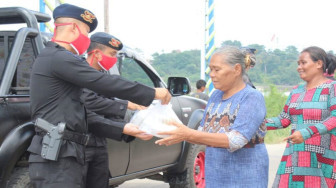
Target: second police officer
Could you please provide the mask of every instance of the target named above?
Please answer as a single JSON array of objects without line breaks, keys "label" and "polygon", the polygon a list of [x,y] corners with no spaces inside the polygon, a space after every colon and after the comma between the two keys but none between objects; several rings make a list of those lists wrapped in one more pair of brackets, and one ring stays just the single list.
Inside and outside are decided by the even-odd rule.
[{"label": "second police officer", "polygon": [[[119,141],[123,140],[128,142],[134,139],[134,136],[144,140],[152,139],[152,135],[143,134],[143,132],[137,129],[136,125],[129,124],[123,121],[127,109],[134,110],[142,110],[144,107],[133,103],[129,101],[109,99],[88,89],[84,89],[81,98],[87,110],[89,131],[94,134],[90,135],[90,140],[85,150],[85,154],[87,169],[86,188],[92,188],[97,187],[101,188],[108,187],[109,174],[108,163],[108,154],[106,146],[106,141],[104,137],[108,137],[115,140]],[[91,41],[88,51],[87,61],[95,70],[106,72],[117,63],[117,52],[122,49],[123,45],[119,39],[109,34],[102,32],[97,32],[90,37]]]}]

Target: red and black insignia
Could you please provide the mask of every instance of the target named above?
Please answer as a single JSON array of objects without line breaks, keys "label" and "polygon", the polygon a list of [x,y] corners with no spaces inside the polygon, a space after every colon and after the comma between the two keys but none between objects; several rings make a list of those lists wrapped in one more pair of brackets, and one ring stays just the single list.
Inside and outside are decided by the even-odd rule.
[{"label": "red and black insignia", "polygon": [[119,48],[119,45],[122,43],[120,41],[113,38],[109,41],[109,44],[115,47]]},{"label": "red and black insignia", "polygon": [[93,21],[92,20],[97,18],[92,14],[92,13],[87,10],[83,13],[85,14],[81,14],[81,17],[86,21],[92,23]]}]

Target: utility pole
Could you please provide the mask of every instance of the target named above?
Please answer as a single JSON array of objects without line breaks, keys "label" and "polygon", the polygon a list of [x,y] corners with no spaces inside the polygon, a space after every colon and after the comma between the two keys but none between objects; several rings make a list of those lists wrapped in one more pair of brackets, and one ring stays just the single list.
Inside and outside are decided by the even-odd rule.
[{"label": "utility pole", "polygon": [[104,0],[104,32],[109,33],[109,0]]},{"label": "utility pole", "polygon": [[201,78],[206,80],[205,81],[207,82],[206,87],[207,88],[210,95],[211,95],[212,91],[213,91],[214,87],[209,75],[210,71],[209,65],[211,56],[213,53],[215,49],[215,39],[214,21],[215,23],[214,16],[214,9],[215,5],[214,0],[205,0],[205,43],[203,47],[201,53],[202,51],[201,58],[202,58],[201,63]]},{"label": "utility pole", "polygon": [[[46,13],[46,6],[49,10],[49,11],[53,12],[54,8],[64,3],[64,0],[54,0],[54,4],[49,1],[51,0],[39,0],[39,11],[43,13]],[[44,22],[46,23],[40,23],[40,31],[45,31],[47,27],[48,29],[52,34],[54,30],[53,26],[50,25],[49,22]]]}]

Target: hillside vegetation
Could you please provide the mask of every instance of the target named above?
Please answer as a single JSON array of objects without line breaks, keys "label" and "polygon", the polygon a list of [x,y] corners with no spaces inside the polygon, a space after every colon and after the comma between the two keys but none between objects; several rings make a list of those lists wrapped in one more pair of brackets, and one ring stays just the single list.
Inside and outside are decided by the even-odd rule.
[{"label": "hillside vegetation", "polygon": [[[249,76],[255,85],[269,85],[270,83],[276,85],[283,85],[292,86],[301,82],[296,70],[297,64],[297,60],[299,53],[298,49],[294,46],[289,46],[284,50],[277,49],[273,50],[266,50],[264,45],[253,44],[248,46],[249,47],[257,49],[256,55],[257,61],[256,66],[249,71]],[[152,64],[163,78],[166,81],[169,76],[184,76],[189,78],[193,87],[198,79],[200,78],[200,50],[190,50],[188,51],[174,51],[170,53],[161,53],[163,54],[156,53],[152,55],[153,59],[151,62]],[[241,43],[238,41],[224,41],[221,46],[230,45],[241,47]]]}]

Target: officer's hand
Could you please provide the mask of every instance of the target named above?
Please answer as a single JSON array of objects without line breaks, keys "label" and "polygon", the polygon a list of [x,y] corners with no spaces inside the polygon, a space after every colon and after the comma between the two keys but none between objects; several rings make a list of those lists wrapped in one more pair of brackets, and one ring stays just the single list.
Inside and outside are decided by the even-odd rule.
[{"label": "officer's hand", "polygon": [[131,124],[132,123],[127,123],[124,127],[123,133],[129,135],[139,138],[143,140],[149,140],[154,136],[149,134],[148,134],[143,131],[139,130],[137,125]]},{"label": "officer's hand", "polygon": [[152,139],[153,135],[148,134],[146,133],[142,133],[140,134],[134,135],[135,137],[140,139],[143,140],[148,140]]},{"label": "officer's hand", "polygon": [[157,99],[161,100],[162,105],[163,104],[167,104],[169,103],[171,98],[171,94],[169,92],[166,88],[155,88],[155,99]]},{"label": "officer's hand", "polygon": [[142,110],[147,108],[147,107],[133,103],[133,102],[128,101],[128,107],[126,107],[130,110]]}]

